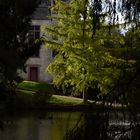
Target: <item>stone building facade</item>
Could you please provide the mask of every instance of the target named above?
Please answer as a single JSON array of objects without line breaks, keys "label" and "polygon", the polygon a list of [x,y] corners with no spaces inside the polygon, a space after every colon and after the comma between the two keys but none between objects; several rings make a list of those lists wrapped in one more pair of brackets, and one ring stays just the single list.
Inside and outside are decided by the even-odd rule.
[{"label": "stone building facade", "polygon": [[[52,76],[46,72],[46,69],[47,67],[51,62],[53,58],[52,54],[52,50],[50,49],[46,49],[43,45],[39,47],[41,48],[40,49],[38,55],[35,56],[28,59],[28,61],[26,63],[26,69],[27,73],[23,73],[23,72],[20,74],[23,78],[25,80],[37,81],[44,82],[51,82],[52,80]],[[33,13],[32,22],[32,32],[34,37],[37,38],[42,36],[41,27],[44,25],[50,24],[53,22],[46,17],[52,14],[51,13],[49,9],[49,7],[53,4],[53,0],[50,1],[46,0],[42,0],[42,2],[36,10],[34,14]]]}]

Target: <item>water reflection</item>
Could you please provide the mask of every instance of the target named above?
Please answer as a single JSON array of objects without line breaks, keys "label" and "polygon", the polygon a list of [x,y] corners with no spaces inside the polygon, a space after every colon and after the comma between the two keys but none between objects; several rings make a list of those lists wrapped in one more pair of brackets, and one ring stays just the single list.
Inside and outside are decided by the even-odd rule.
[{"label": "water reflection", "polygon": [[68,140],[140,140],[140,131],[139,118],[139,114],[136,116],[132,115],[132,113],[124,112],[109,112],[111,113],[105,112],[98,112],[98,111],[82,113],[84,112],[51,112],[41,111],[43,112],[37,111],[39,112],[24,112],[10,113],[0,112],[0,119],[1,117],[0,126],[0,140],[63,140],[61,139]]},{"label": "water reflection", "polygon": [[81,123],[79,120],[79,124],[76,126],[71,130],[67,132],[64,138],[64,140],[94,140],[92,139],[99,140],[140,140],[140,125],[138,121],[139,119],[137,114],[137,118],[136,120],[136,116],[132,116],[132,114],[127,112],[123,113],[121,112],[110,112],[112,113],[106,112],[100,112],[102,113],[96,112],[98,113],[83,113],[83,117],[81,119]]}]

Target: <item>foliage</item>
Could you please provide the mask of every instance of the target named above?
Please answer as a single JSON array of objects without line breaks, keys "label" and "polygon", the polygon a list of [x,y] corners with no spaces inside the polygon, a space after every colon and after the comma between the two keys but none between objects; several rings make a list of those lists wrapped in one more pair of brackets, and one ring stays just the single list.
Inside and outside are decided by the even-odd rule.
[{"label": "foliage", "polygon": [[139,20],[140,6],[140,1],[138,0],[133,1],[127,0],[123,0],[122,3],[122,7],[120,7],[121,11],[123,15],[124,17],[125,15],[125,19],[124,19],[126,23],[128,22],[133,25],[139,26],[139,22],[140,18]]},{"label": "foliage", "polygon": [[135,60],[139,60],[140,59],[139,55],[140,49],[139,45],[140,47],[140,28],[136,27],[138,28],[133,28],[133,27],[129,29],[125,36],[125,44],[127,48],[132,50],[134,54],[134,56],[133,56]]},{"label": "foliage", "polygon": [[[121,30],[118,30],[119,24],[121,22],[125,23],[127,28],[130,22],[132,27],[138,27],[138,18],[139,11],[138,7],[139,3],[138,1],[120,1],[121,5],[119,5],[117,0],[111,1],[110,0],[106,1],[75,0],[64,2],[60,0],[57,0],[55,5],[52,8],[52,12],[56,14],[49,18],[51,18],[54,21],[52,26],[45,27],[47,35],[44,41],[46,43],[46,47],[51,48],[58,53],[57,54],[54,59],[53,63],[48,66],[48,71],[52,73],[54,77],[54,83],[58,86],[67,87],[71,87],[78,92],[82,92],[86,97],[86,92],[89,87],[95,88],[95,84],[99,90],[102,97],[105,95],[112,100],[117,99],[121,96],[125,96],[128,91],[128,85],[130,86],[131,82],[137,74],[139,69],[137,66],[139,65],[139,62],[135,60],[138,53],[139,39],[138,32],[132,35],[132,36],[137,34],[136,40],[134,37],[132,41],[128,36],[128,44],[126,43],[127,36],[121,34]],[[133,46],[135,47],[131,48],[126,45],[132,44],[130,43],[134,42]],[[120,22],[120,16],[124,20]],[[137,51],[134,49],[137,48]]]},{"label": "foliage", "polygon": [[[86,93],[88,87],[94,87],[94,83],[98,83],[98,88],[100,88],[101,94],[105,94],[109,93],[110,89],[112,89],[117,82],[119,78],[120,72],[121,71],[117,66],[119,62],[116,58],[112,56],[109,52],[104,46],[107,40],[113,41],[119,38],[122,38],[117,34],[111,34],[111,35],[106,32],[107,30],[104,22],[102,19],[102,24],[100,24],[100,29],[95,31],[93,29],[96,23],[93,22],[94,17],[89,9],[91,9],[89,2],[85,0],[75,1],[73,0],[69,2],[62,2],[58,0],[52,9],[53,12],[57,14],[53,17],[51,17],[54,21],[54,25],[45,27],[45,32],[51,36],[47,36],[44,41],[46,43],[46,47],[51,48],[57,52],[57,54],[54,59],[53,63],[49,65],[48,70],[49,72],[53,73],[54,78],[54,82],[57,86],[64,85],[67,87],[72,85],[76,91]],[[119,39],[118,42],[121,40]]]},{"label": "foliage", "polygon": [[133,68],[131,72],[128,77],[127,84],[126,97],[127,97],[129,102],[133,104],[139,104],[139,98],[140,100],[139,92],[140,88],[139,90],[140,85],[139,87],[140,77],[140,56],[139,58],[140,48],[139,46],[140,42],[140,30],[137,26],[137,28],[132,28],[134,27],[130,28],[128,32],[126,33],[125,38],[125,46],[130,50],[131,50],[132,53],[133,51],[133,55],[131,55],[131,58],[135,60],[135,63],[133,64]]}]

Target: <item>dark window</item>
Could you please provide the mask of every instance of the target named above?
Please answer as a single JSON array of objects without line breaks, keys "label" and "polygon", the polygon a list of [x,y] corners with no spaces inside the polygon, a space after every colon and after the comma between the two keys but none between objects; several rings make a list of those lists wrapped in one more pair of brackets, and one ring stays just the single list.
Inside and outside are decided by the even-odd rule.
[{"label": "dark window", "polygon": [[35,32],[34,34],[34,38],[37,39],[40,37],[40,32]]},{"label": "dark window", "polygon": [[34,40],[39,38],[40,36],[40,26],[38,25],[33,25],[33,27],[32,25],[30,29],[31,35]]},{"label": "dark window", "polygon": [[40,26],[38,25],[33,25],[32,27],[31,25],[30,32],[31,38],[33,39],[34,43],[37,47],[39,49],[36,49],[35,54],[34,53],[33,57],[39,57],[39,53],[40,43],[39,44],[36,40],[40,38]]},{"label": "dark window", "polygon": [[39,25],[35,25],[34,27],[35,31],[40,31],[40,26]]}]

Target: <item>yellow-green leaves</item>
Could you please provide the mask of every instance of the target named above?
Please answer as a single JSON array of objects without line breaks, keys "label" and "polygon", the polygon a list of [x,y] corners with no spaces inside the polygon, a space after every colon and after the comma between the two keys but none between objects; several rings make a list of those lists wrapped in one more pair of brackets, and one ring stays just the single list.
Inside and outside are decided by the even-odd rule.
[{"label": "yellow-green leaves", "polygon": [[[70,86],[74,87],[76,91],[82,92],[87,90],[90,87],[94,86],[93,84],[95,80],[102,94],[107,94],[114,85],[118,79],[119,73],[120,72],[116,66],[116,61],[117,59],[113,57],[109,51],[105,47],[105,41],[111,40],[115,39],[116,34],[110,37],[105,28],[104,29],[105,24],[100,25],[104,27],[99,30],[98,29],[94,35],[93,34],[94,23],[90,20],[94,17],[89,13],[90,6],[88,0],[72,0],[71,2],[65,3],[58,1],[54,7],[56,13],[55,18],[55,24],[52,25],[51,30],[48,28],[46,28],[46,31],[57,38],[58,45],[52,37],[46,44],[49,44],[51,48],[58,51],[58,53],[52,63],[48,68],[49,72],[53,73],[54,77],[54,83],[59,86],[59,85]],[[119,36],[117,33],[117,37]]]}]

